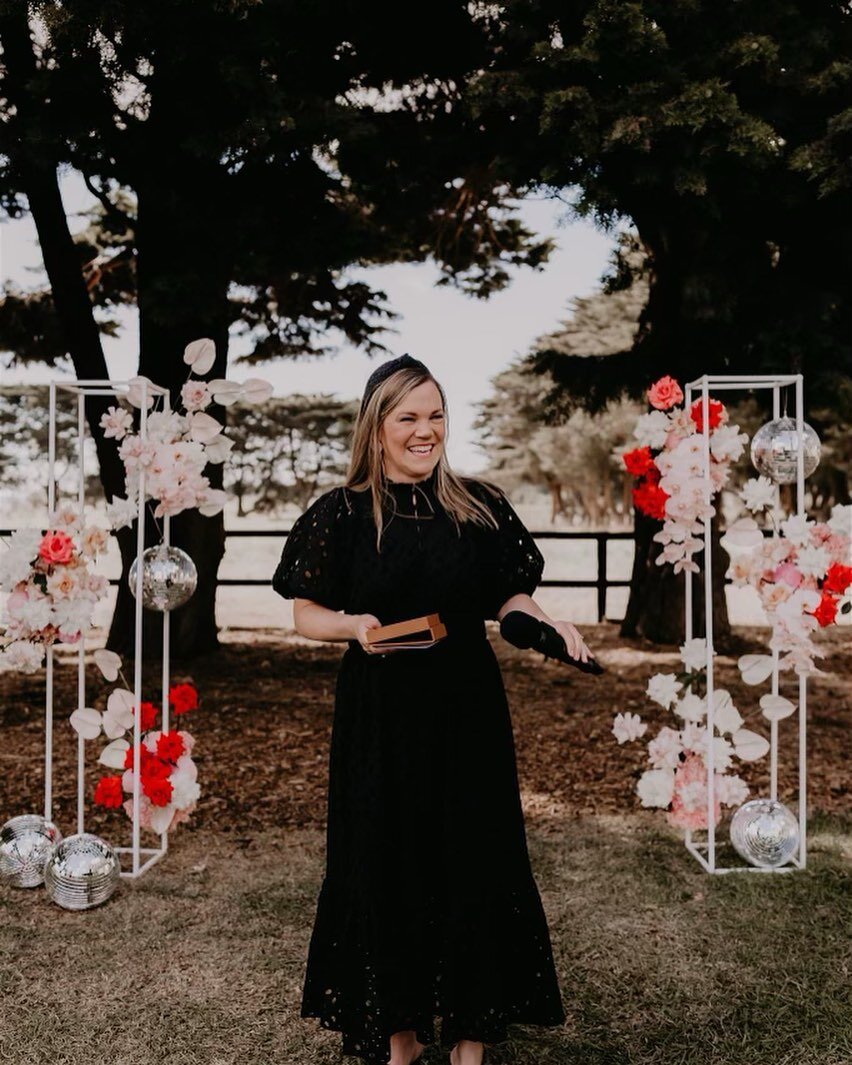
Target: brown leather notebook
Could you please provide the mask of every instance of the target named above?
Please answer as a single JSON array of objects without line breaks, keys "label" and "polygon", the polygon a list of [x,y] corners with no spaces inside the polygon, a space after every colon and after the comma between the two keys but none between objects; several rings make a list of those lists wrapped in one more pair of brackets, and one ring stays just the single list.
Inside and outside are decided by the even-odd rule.
[{"label": "brown leather notebook", "polygon": [[366,638],[369,645],[383,652],[405,649],[429,648],[447,635],[446,629],[437,613],[390,624],[367,631]]}]

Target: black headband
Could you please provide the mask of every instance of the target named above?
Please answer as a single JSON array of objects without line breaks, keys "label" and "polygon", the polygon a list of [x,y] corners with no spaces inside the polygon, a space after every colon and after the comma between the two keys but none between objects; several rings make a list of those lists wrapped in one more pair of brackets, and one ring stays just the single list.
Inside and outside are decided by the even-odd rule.
[{"label": "black headband", "polygon": [[362,415],[371,395],[386,379],[399,370],[411,368],[420,370],[428,374],[430,373],[425,364],[407,354],[405,354],[397,358],[384,362],[373,371],[367,381],[361,403],[360,411]]}]

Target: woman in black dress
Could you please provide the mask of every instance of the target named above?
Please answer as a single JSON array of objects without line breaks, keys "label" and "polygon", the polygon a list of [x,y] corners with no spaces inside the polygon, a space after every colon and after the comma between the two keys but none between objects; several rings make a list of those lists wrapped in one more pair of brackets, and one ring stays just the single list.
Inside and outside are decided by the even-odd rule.
[{"label": "woman in black dress", "polygon": [[[346,485],[325,491],[294,524],[273,579],[274,590],[294,602],[295,629],[309,638],[349,641],[338,674],[330,750],[326,863],[308,955],[300,1015],[342,1033],[342,1051],[374,1065],[410,1065],[434,1039],[434,1017],[440,1016],[440,1046],[450,1050],[450,1065],[481,1065],[485,1043],[506,1040],[508,1022],[556,1026],[565,1021],[546,920],[529,859],[518,784],[512,726],[499,667],[483,623],[518,608],[550,622],[564,637],[569,654],[587,660],[589,652],[573,624],[548,618],[530,597],[542,575],[543,557],[503,493],[492,484],[455,474],[445,462],[446,404],[443,391],[422,363],[406,355],[377,367],[367,384],[355,430]],[[432,647],[378,653],[366,643],[366,632],[373,627],[438,612],[448,635]]]}]

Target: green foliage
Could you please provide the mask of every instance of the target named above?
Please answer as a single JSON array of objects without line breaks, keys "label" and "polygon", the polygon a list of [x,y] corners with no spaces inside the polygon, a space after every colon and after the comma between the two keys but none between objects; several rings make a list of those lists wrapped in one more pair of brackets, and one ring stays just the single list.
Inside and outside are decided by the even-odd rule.
[{"label": "green foliage", "polygon": [[[852,268],[852,122],[848,104],[852,82],[852,14],[838,0],[788,0],[770,5],[753,0],[581,0],[567,4],[550,0],[515,0],[500,6],[500,17],[487,21],[495,61],[470,80],[468,100],[475,116],[502,137],[501,168],[511,182],[574,192],[577,210],[608,224],[621,217],[633,221],[648,259],[649,297],[634,341],[604,360],[588,361],[589,351],[538,350],[535,364],[551,374],[562,397],[553,395],[553,413],[565,415],[577,401],[594,410],[624,392],[636,396],[663,372],[688,381],[698,373],[807,371],[809,404],[834,407],[837,377],[852,378],[852,310],[846,291]],[[847,423],[850,411],[834,410]]]}]

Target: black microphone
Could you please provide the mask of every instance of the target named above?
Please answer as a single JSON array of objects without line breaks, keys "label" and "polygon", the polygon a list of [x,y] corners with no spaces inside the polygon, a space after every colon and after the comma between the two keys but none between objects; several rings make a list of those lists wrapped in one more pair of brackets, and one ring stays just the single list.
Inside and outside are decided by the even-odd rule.
[{"label": "black microphone", "polygon": [[521,649],[531,649],[541,652],[545,656],[576,667],[583,672],[597,675],[606,671],[593,657],[585,662],[569,655],[564,639],[553,626],[520,610],[506,613],[500,624],[500,631],[503,638],[513,645]]}]

